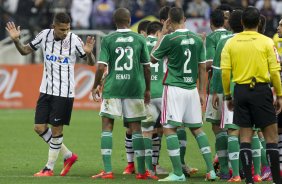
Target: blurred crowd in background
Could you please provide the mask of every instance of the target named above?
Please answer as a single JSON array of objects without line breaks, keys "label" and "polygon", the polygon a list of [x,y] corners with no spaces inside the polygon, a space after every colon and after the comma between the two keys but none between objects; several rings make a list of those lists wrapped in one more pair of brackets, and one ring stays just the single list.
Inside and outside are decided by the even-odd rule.
[{"label": "blurred crowd in background", "polygon": [[276,0],[0,0],[0,41],[7,36],[5,32],[5,25],[7,21],[13,21],[23,29],[28,29],[32,32],[36,32],[42,29],[50,27],[53,14],[60,12],[65,12],[69,13],[72,19],[72,29],[84,29],[109,30],[114,30],[115,28],[112,19],[112,15],[115,9],[121,7],[126,7],[132,12],[132,24],[147,16],[152,15],[158,17],[158,12],[161,7],[166,6],[171,6],[182,7],[188,20],[192,18],[201,18],[208,20],[211,11],[222,4],[227,4],[234,8],[243,8],[251,5],[257,7],[267,19],[267,25],[265,34],[271,38],[276,31],[276,28],[282,14],[282,1]]}]

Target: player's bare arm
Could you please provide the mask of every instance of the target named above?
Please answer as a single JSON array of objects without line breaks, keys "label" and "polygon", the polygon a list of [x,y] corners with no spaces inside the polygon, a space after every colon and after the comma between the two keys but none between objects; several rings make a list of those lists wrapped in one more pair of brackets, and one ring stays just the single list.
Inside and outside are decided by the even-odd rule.
[{"label": "player's bare arm", "polygon": [[99,86],[101,86],[101,80],[103,76],[104,71],[106,66],[104,64],[100,64],[100,62],[97,67],[97,70],[95,75],[95,79],[92,91],[92,96],[94,100],[94,101],[98,101],[99,96],[100,98]]},{"label": "player's bare arm", "polygon": [[9,34],[10,37],[13,41],[17,49],[20,53],[22,55],[26,55],[34,51],[33,50],[27,43],[27,45],[23,45],[20,41],[20,26],[16,27],[17,26],[13,23],[15,22],[8,22],[6,25],[6,29]]},{"label": "player's bare arm", "polygon": [[144,70],[144,74],[146,87],[144,97],[144,102],[145,104],[149,104],[151,96],[150,95],[150,88],[151,76],[150,65],[148,64],[143,66]]},{"label": "player's bare arm", "polygon": [[91,36],[88,36],[86,40],[86,42],[84,46],[83,47],[84,50],[86,54],[86,58],[87,64],[93,66],[96,62],[95,55],[94,57],[93,50],[95,42],[95,38]]},{"label": "player's bare arm", "polygon": [[199,91],[201,103],[203,105],[204,103],[204,99],[206,98],[204,98],[205,82],[206,65],[205,63],[200,63],[199,66]]}]

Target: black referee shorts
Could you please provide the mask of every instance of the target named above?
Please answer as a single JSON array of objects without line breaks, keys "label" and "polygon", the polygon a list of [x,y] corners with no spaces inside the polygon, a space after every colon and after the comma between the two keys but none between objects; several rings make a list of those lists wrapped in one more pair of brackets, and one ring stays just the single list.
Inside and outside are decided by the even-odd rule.
[{"label": "black referee shorts", "polygon": [[247,128],[247,127],[251,128],[255,126],[255,128],[263,128],[267,126],[272,124],[277,123],[276,115],[275,110],[273,104],[273,95],[270,86],[266,83],[257,83],[253,89],[250,89],[249,84],[236,84],[234,90],[234,112],[233,123],[241,127]]},{"label": "black referee shorts", "polygon": [[54,126],[67,125],[69,125],[70,122],[73,105],[74,98],[61,97],[57,96],[50,95],[42,93],[40,93],[39,99],[38,99],[36,108],[35,117],[35,124],[50,124]]}]

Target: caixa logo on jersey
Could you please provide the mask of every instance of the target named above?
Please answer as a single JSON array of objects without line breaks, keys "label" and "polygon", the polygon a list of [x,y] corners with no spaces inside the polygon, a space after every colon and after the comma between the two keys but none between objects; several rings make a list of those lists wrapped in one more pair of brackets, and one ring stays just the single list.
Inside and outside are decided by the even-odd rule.
[{"label": "caixa logo on jersey", "polygon": [[50,55],[48,54],[45,56],[46,60],[54,62],[56,62],[64,64],[68,64],[69,62],[69,58],[68,57],[64,57],[58,56],[52,54]]}]

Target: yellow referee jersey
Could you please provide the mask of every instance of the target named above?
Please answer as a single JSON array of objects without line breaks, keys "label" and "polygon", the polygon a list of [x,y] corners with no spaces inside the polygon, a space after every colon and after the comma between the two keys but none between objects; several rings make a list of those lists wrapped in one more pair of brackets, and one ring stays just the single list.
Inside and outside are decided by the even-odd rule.
[{"label": "yellow referee jersey", "polygon": [[254,31],[245,31],[235,35],[234,37],[229,39],[223,49],[221,56],[221,69],[227,69],[232,71],[232,75],[233,77],[232,81],[239,84],[247,84],[251,83],[251,79],[255,76],[257,83],[266,83],[270,82],[270,71],[279,71],[280,69],[279,56],[277,50],[274,46],[273,40],[265,36]]}]

